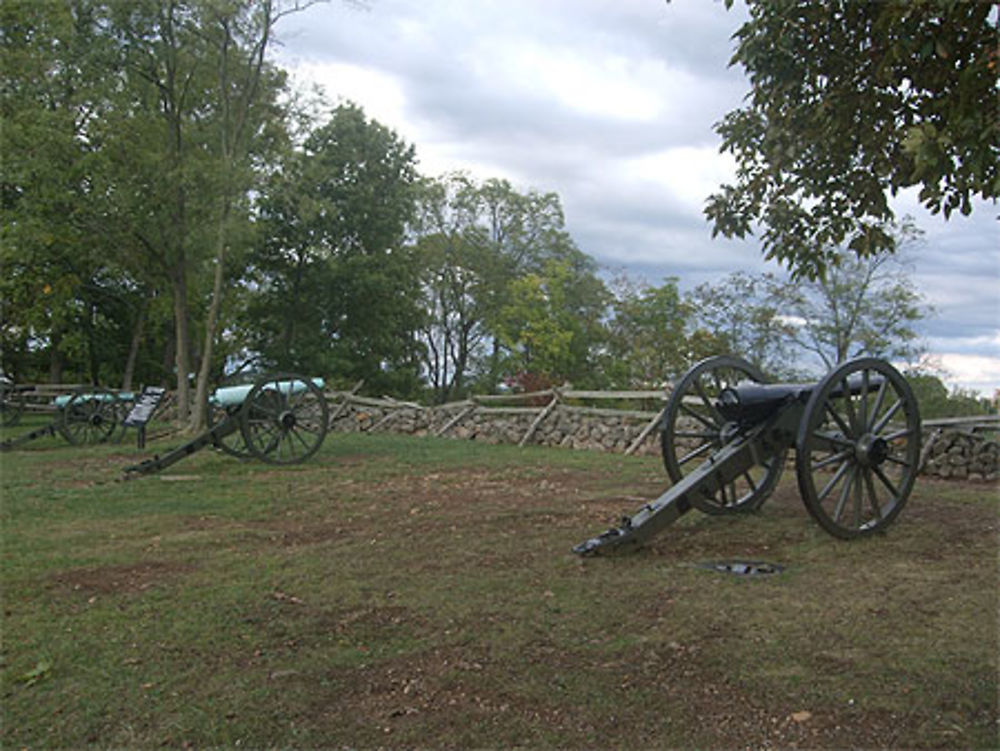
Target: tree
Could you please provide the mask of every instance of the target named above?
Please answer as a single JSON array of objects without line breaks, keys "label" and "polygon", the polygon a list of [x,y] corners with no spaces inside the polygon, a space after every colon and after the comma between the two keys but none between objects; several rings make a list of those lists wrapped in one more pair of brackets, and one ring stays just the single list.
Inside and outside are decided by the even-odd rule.
[{"label": "tree", "polygon": [[487,325],[502,264],[490,245],[479,222],[478,186],[464,174],[451,174],[435,180],[424,180],[418,202],[418,218],[412,229],[416,238],[414,248],[420,258],[418,265],[423,271],[421,282],[426,313],[420,333],[425,371],[437,403],[445,403],[456,393],[461,393],[488,336]]},{"label": "tree", "polygon": [[326,123],[309,133],[301,150],[292,154],[268,182],[259,201],[261,241],[252,258],[248,304],[243,316],[244,344],[271,365],[349,379],[366,379],[369,388],[403,391],[415,388],[418,372],[415,332],[420,323],[419,292],[420,269],[412,250],[406,246],[404,231],[414,212],[415,151],[394,132],[368,117],[355,104],[337,106]]},{"label": "tree", "polygon": [[208,5],[201,36],[217,61],[214,84],[217,113],[216,134],[220,171],[215,226],[212,294],[206,317],[201,360],[197,382],[192,425],[199,427],[205,425],[209,382],[212,372],[214,348],[225,289],[227,250],[240,234],[239,209],[245,217],[249,204],[247,194],[255,185],[254,161],[260,159],[274,142],[284,140],[283,116],[274,97],[284,87],[284,74],[267,64],[265,57],[276,24],[282,16],[307,6],[297,3],[282,13],[274,0],[256,0],[255,2]]},{"label": "tree", "polygon": [[1000,132],[995,115],[998,65],[996,8],[993,3],[944,0],[836,0],[820,3],[766,0],[747,0],[750,18],[736,33],[737,48],[731,62],[743,65],[752,86],[747,105],[726,115],[717,126],[723,149],[736,157],[738,178],[708,199],[706,213],[717,235],[744,237],[760,226],[765,257],[783,261],[797,276],[820,277],[844,245],[860,256],[894,250],[884,226],[894,218],[887,196],[909,186],[920,186],[920,201],[933,212],[971,211],[973,197],[996,199],[1000,193]]},{"label": "tree", "polygon": [[991,414],[996,407],[980,394],[959,388],[953,388],[951,393],[939,376],[925,370],[917,369],[906,372],[907,380],[920,406],[921,419],[930,419]]},{"label": "tree", "polygon": [[[5,83],[0,94],[3,146],[0,150],[0,254],[0,324],[6,371],[22,377],[32,355],[46,353],[50,380],[63,381],[64,369],[74,353],[85,354],[94,337],[86,335],[87,313],[102,296],[90,294],[88,302],[83,299],[84,287],[94,293],[110,277],[105,271],[110,254],[103,236],[94,233],[100,216],[92,175],[101,157],[91,138],[94,124],[107,109],[113,89],[100,74],[115,52],[100,32],[100,6],[97,2],[35,3],[14,1],[0,4],[0,52]],[[72,377],[94,377],[93,368],[82,366]]]},{"label": "tree", "polygon": [[282,131],[281,114],[276,104],[284,78],[264,60],[274,25],[283,13],[299,9],[300,2],[281,12],[273,0],[173,0],[112,5],[112,27],[125,53],[123,101],[105,133],[109,148],[118,160],[120,183],[114,187],[123,199],[118,209],[130,218],[145,264],[154,279],[166,279],[174,305],[175,353],[179,413],[185,417],[190,404],[189,379],[196,361],[192,314],[204,314],[197,391],[192,418],[193,428],[204,422],[204,406],[216,332],[227,267],[226,249],[249,220],[247,194],[254,187],[255,167],[266,162],[266,152]]},{"label": "tree", "polygon": [[691,363],[687,333],[692,313],[691,307],[680,295],[677,278],[669,277],[661,286],[635,285],[623,279],[615,285],[611,319],[608,324],[607,362],[604,369],[613,385],[632,388],[657,388],[674,379]]},{"label": "tree", "polygon": [[509,376],[520,378],[530,376],[533,382],[555,382],[570,380],[579,385],[592,384],[596,371],[594,358],[603,340],[601,321],[607,302],[607,291],[586,262],[575,268],[568,260],[549,259],[541,272],[528,273],[514,280],[510,285],[506,301],[498,316],[496,328],[498,339],[508,352],[506,367]]},{"label": "tree", "polygon": [[[424,367],[438,400],[444,401],[479,377],[482,388],[493,389],[502,375],[504,354],[500,317],[511,303],[512,287],[530,273],[543,277],[550,261],[566,263],[570,276],[586,288],[585,279],[593,273],[593,261],[578,250],[564,227],[564,217],[559,197],[555,193],[519,192],[507,180],[489,179],[480,183],[459,172],[425,182],[413,231],[415,246],[422,259],[424,304],[428,314],[420,335],[424,350]],[[591,285],[598,298],[604,294]]]},{"label": "tree", "polygon": [[790,332],[786,310],[779,292],[782,287],[772,274],[764,274],[755,276],[742,272],[734,272],[719,283],[699,285],[684,298],[690,307],[693,320],[689,340],[694,360],[722,352],[742,357],[773,377],[794,377],[802,371],[791,363],[787,343]]},{"label": "tree", "polygon": [[[776,289],[776,300],[787,324],[785,329],[790,341],[799,348],[818,357],[827,370],[851,358],[869,356],[914,361],[921,351],[914,325],[928,313],[910,278],[904,255],[880,255],[861,258],[842,248],[824,277],[812,281],[799,280]],[[919,235],[910,223],[899,229],[886,231],[897,246],[904,247],[911,245]]]}]

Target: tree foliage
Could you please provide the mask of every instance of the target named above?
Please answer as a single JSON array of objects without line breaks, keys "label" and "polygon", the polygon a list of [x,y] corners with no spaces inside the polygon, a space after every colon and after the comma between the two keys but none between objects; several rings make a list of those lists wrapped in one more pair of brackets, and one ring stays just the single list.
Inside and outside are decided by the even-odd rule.
[{"label": "tree foliage", "polygon": [[771,274],[752,275],[742,272],[734,272],[719,282],[699,285],[686,298],[692,310],[692,340],[697,343],[700,357],[721,352],[741,356],[772,377],[792,377],[801,374],[801,368],[795,365],[788,351],[789,328],[778,291],[779,281]]},{"label": "tree foliage", "polygon": [[782,286],[778,296],[788,321],[787,329],[790,340],[806,352],[817,356],[828,369],[855,357],[870,356],[914,362],[922,351],[915,324],[927,315],[922,300],[896,256],[877,256],[861,258],[846,252],[840,262],[831,266],[824,278]]},{"label": "tree foliage", "polygon": [[[849,164],[859,177],[886,137],[836,125],[845,83],[798,59],[782,47],[775,63],[756,33],[790,22],[789,40],[805,45],[807,23],[846,21],[830,37],[840,45],[870,12],[869,32],[896,17],[909,32],[919,33],[923,17],[887,2],[885,18],[866,4],[855,7],[756,3],[739,53],[759,68],[761,86],[781,88],[783,97],[814,95],[814,110],[773,110],[763,96],[728,120],[746,185],[718,230],[747,231],[762,207],[789,208],[779,232],[802,237],[799,251],[778,233],[771,239],[799,273],[830,268],[815,284],[784,285],[775,278],[737,274],[681,295],[677,278],[656,286],[620,283],[609,293],[592,258],[575,245],[558,194],[458,174],[420,178],[414,148],[354,105],[342,105],[295,133],[282,100],[284,75],[264,59],[274,21],[309,0],[160,0],[36,2],[8,0],[0,5],[4,84],[0,89],[0,342],[3,369],[18,378],[177,385],[187,391],[189,374],[198,371],[195,417],[209,382],[235,353],[258,357],[263,367],[299,370],[349,385],[363,378],[370,392],[417,396],[424,387],[439,402],[509,382],[526,388],[568,380],[583,387],[658,387],[704,356],[727,351],[747,357],[775,376],[794,375],[807,357],[833,363],[860,353],[897,357],[912,352],[917,321],[926,312],[902,268],[877,255],[859,259],[848,245],[814,245],[838,231],[806,233],[813,218],[862,217],[875,237],[901,248],[907,239],[878,212],[863,217],[852,208],[875,195],[869,181],[839,181],[844,165],[795,137],[801,123],[832,128],[855,149]],[[883,175],[892,189],[904,186],[900,164],[933,177],[925,124],[952,129],[961,120],[924,114],[925,77],[908,82],[907,105],[915,112]],[[935,184],[941,210],[961,209],[990,167],[976,170],[972,150],[982,142],[950,133],[941,143],[952,145]],[[969,78],[960,88],[974,99],[980,80],[973,30],[962,44],[918,55],[927,81],[948,61]],[[868,47],[870,65],[903,66],[912,43],[894,30],[889,49]],[[847,199],[825,190],[825,181],[861,192]],[[958,107],[973,130],[983,118]],[[951,14],[950,6],[923,3],[925,10]],[[809,181],[788,170],[811,169]],[[764,147],[770,163],[749,148]]]},{"label": "tree foliage", "polygon": [[422,313],[418,304],[419,272],[412,250],[406,246],[404,231],[414,211],[415,149],[383,125],[368,119],[360,108],[347,103],[336,108],[326,123],[312,131],[299,151],[293,153],[268,182],[259,201],[261,244],[253,256],[247,307],[243,318],[244,344],[270,366],[319,373],[343,379],[366,379],[373,388],[411,390],[417,377],[415,335]]},{"label": "tree foliage", "polygon": [[1000,128],[996,116],[998,53],[997,11],[993,3],[946,0],[834,0],[820,3],[791,0],[747,0],[750,18],[736,33],[737,48],[731,62],[743,66],[752,86],[746,105],[728,114],[717,126],[723,148],[737,158],[737,180],[709,198],[706,211],[714,232],[741,238],[759,229],[765,256],[783,262],[798,275],[816,279],[838,257],[833,250],[845,246],[862,256],[893,250],[892,236],[884,230],[893,217],[888,198],[903,188],[919,185],[921,202],[933,212],[971,211],[974,197],[994,199],[1000,195]]},{"label": "tree foliage", "polygon": [[[594,342],[584,340],[599,338],[599,320],[606,297],[592,258],[578,250],[566,229],[560,199],[556,194],[516,190],[507,180],[491,179],[479,182],[462,173],[454,173],[424,182],[413,234],[423,273],[424,307],[427,313],[421,333],[425,369],[436,400],[442,401],[475,386],[491,390],[501,378],[532,369],[541,381],[567,377],[570,370],[581,377]],[[554,295],[571,307],[556,312],[552,320],[542,321]],[[533,324],[517,319],[517,315],[534,316]],[[579,315],[578,320],[568,321],[566,314],[570,310]]]},{"label": "tree foliage", "polygon": [[585,262],[576,267],[567,259],[554,259],[547,260],[541,270],[523,275],[511,283],[497,320],[497,335],[506,352],[506,370],[517,380],[556,383],[569,381],[579,386],[594,385],[597,349],[603,342],[601,321],[607,302],[605,287]]},{"label": "tree foliage", "polygon": [[920,368],[906,372],[908,382],[920,406],[920,414],[923,419],[974,416],[995,413],[996,401],[960,388],[954,388],[950,391],[938,375]]},{"label": "tree foliage", "polygon": [[633,283],[626,279],[618,280],[613,289],[612,316],[608,323],[607,354],[603,367],[611,385],[629,388],[658,388],[678,377],[692,362],[691,341],[688,330],[691,322],[692,306],[682,298],[678,286],[678,278],[670,277],[659,286]]}]

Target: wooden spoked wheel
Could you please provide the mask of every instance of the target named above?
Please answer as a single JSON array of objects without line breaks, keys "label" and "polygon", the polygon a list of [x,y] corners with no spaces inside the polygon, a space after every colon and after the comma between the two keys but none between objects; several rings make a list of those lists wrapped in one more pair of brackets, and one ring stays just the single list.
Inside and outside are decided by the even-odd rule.
[{"label": "wooden spoked wheel", "polygon": [[279,374],[266,377],[257,382],[247,396],[240,414],[242,436],[248,451],[264,461],[276,464],[291,464],[303,461],[314,454],[322,444],[328,429],[328,406],[323,392],[311,379],[295,374]]},{"label": "wooden spoked wheel", "polygon": [[[663,414],[661,448],[665,468],[673,483],[679,482],[731,439],[735,426],[724,418],[716,407],[721,391],[742,381],[765,383],[766,379],[756,367],[742,359],[730,356],[717,356],[703,360],[692,367],[675,385]],[[711,514],[727,514],[758,509],[772,492],[782,473],[787,451],[781,451],[771,456],[761,457],[760,462],[738,476],[722,484],[714,495],[692,494],[691,503],[701,511]]]},{"label": "wooden spoked wheel", "polygon": [[91,445],[107,441],[118,427],[124,416],[123,404],[114,392],[101,388],[84,386],[77,389],[63,408],[57,424],[58,432],[72,445]]},{"label": "wooden spoked wheel", "polygon": [[4,427],[8,427],[16,425],[20,421],[24,408],[24,397],[22,392],[18,390],[14,384],[7,380],[0,380],[0,424]]},{"label": "wooden spoked wheel", "polygon": [[847,539],[871,534],[888,526],[901,511],[909,496],[918,471],[920,448],[920,422],[917,403],[907,382],[897,370],[883,360],[862,357],[844,364],[827,375],[812,392],[802,418],[796,443],[796,468],[800,493],[809,512],[824,529],[834,536]]},{"label": "wooden spoked wheel", "polygon": [[[216,440],[214,445],[224,452],[232,456],[243,459],[252,457],[253,453],[248,449],[241,430],[237,429],[225,436]],[[208,425],[210,429],[215,427],[228,419],[239,420],[240,405],[232,406],[223,406],[216,404],[210,404],[208,411]]]}]

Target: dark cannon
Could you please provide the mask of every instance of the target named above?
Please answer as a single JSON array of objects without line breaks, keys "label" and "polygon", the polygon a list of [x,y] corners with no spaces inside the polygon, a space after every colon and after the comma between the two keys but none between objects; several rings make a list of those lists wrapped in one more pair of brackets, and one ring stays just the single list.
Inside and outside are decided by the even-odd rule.
[{"label": "dark cannon", "polygon": [[167,453],[125,468],[126,478],[155,473],[208,446],[216,447],[231,455],[241,458],[256,458],[272,464],[291,464],[303,461],[314,454],[322,445],[328,429],[328,406],[322,390],[323,380],[294,374],[276,374],[260,377],[253,383],[217,389],[210,398],[209,430]]},{"label": "dark cannon", "polygon": [[882,531],[899,515],[909,496],[917,474],[920,451],[920,423],[918,405],[905,378],[887,362],[874,358],[857,358],[838,367],[816,384],[769,384],[753,365],[736,357],[722,356],[706,359],[690,369],[675,385],[661,419],[662,460],[674,486],[616,526],[572,549],[582,556],[635,549],[692,508],[711,514],[740,513],[759,509],[774,489],[784,469],[789,449],[795,449],[795,466],[800,494],[808,511],[826,532],[848,540]]}]

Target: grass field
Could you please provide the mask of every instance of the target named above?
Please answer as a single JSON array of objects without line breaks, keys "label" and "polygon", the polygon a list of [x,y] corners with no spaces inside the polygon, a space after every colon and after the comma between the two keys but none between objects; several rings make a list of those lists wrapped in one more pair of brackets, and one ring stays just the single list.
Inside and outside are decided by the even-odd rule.
[{"label": "grass field", "polygon": [[[579,559],[570,547],[603,530],[667,487],[656,459],[382,435],[330,435],[319,454],[303,466],[275,467],[203,450],[159,476],[117,482],[121,468],[165,447],[153,442],[143,455],[128,444],[75,448],[51,437],[2,456],[2,744],[4,748],[103,747],[545,748],[998,747],[998,494],[995,486],[919,481],[904,513],[883,537],[849,543],[830,538],[807,516],[790,471],[759,514],[735,518],[688,514],[642,552],[628,557]],[[719,559],[763,560],[787,567],[779,576],[739,577],[697,567]]]}]

